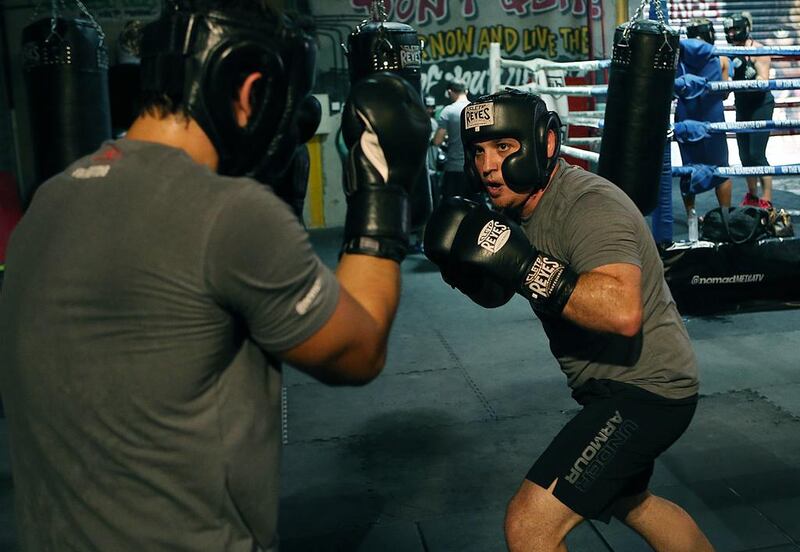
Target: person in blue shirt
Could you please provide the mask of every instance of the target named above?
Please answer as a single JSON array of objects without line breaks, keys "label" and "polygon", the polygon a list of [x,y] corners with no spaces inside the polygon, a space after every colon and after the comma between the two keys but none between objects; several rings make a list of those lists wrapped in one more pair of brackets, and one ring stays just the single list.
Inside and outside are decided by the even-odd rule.
[{"label": "person in blue shirt", "polygon": [[[687,39],[681,40],[677,77],[688,74],[703,77],[710,81],[728,80],[729,62],[728,58],[714,54],[713,47],[715,36],[713,24],[706,18],[693,18],[686,25]],[[716,166],[729,166],[728,148],[725,134],[715,134],[698,141],[688,141],[678,142],[683,165],[702,164]],[[678,98],[675,115],[675,122],[690,120],[709,122],[724,122],[723,95],[708,93],[692,99]],[[720,206],[727,207],[731,205],[732,183],[729,178],[714,176],[701,182],[692,180],[692,176],[686,175],[681,178],[680,184],[682,197],[688,216],[695,207],[695,195],[714,188]]]}]

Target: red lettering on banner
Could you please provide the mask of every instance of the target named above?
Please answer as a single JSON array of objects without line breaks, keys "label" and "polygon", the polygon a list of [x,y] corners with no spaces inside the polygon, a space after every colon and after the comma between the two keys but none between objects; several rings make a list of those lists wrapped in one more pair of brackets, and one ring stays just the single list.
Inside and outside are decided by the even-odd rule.
[{"label": "red lettering on banner", "polygon": [[475,0],[462,0],[463,3],[462,8],[462,16],[466,18],[474,17],[477,13],[477,9]]},{"label": "red lettering on banner", "polygon": [[433,19],[437,21],[443,19],[447,14],[447,0],[420,0],[418,12],[417,21],[420,24],[426,24],[429,22],[431,13],[433,15]]},{"label": "red lettering on banner", "polygon": [[407,22],[413,18],[415,14],[415,5],[414,0],[399,0],[396,5],[396,17],[398,21],[403,22]]},{"label": "red lettering on banner", "polygon": [[588,8],[587,1],[591,1],[591,16],[595,19],[600,18],[602,13],[601,0],[500,0],[500,6],[507,13],[519,15],[534,14],[538,14],[556,9],[564,13],[568,12],[576,16],[585,15]]},{"label": "red lettering on banner", "polygon": [[[414,24],[428,24],[432,22],[442,22],[448,18],[448,0],[384,0],[384,5],[388,20]],[[350,0],[352,9],[360,9],[369,12],[373,0]],[[476,14],[476,8],[473,0],[462,0],[465,4],[463,9],[465,17]]]},{"label": "red lettering on banner", "polygon": [[[414,25],[426,25],[432,23],[441,23],[449,19],[449,0],[383,0],[389,21],[397,21]],[[602,0],[499,0],[501,9],[507,14],[512,14],[521,16],[529,14],[539,14],[557,9],[562,13],[570,13],[575,16],[584,16],[589,9],[593,19],[599,19],[602,15]],[[461,15],[466,19],[474,17],[478,14],[477,0],[461,0]],[[373,0],[350,0],[351,7],[357,10],[362,10],[368,13]]]},{"label": "red lettering on banner", "polygon": [[558,4],[558,0],[532,0],[532,13],[536,14],[552,10],[557,8]]},{"label": "red lettering on banner", "polygon": [[501,8],[508,13],[514,13],[518,15],[524,15],[526,12],[527,4],[529,0],[501,0]]}]

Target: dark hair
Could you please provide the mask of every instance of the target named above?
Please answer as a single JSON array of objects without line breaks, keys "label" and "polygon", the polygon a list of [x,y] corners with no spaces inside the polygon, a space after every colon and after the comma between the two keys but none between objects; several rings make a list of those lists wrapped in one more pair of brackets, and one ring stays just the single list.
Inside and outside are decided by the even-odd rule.
[{"label": "dark hair", "polygon": [[453,79],[448,82],[447,87],[448,90],[451,90],[457,93],[464,93],[467,89],[467,85],[465,81],[460,79]]}]

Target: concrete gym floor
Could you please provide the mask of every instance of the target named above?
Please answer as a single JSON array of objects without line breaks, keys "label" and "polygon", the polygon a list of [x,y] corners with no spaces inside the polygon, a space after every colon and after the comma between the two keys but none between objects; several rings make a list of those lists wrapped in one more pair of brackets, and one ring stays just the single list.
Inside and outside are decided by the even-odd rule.
[{"label": "concrete gym floor", "polygon": [[[534,460],[576,409],[538,321],[520,297],[500,309],[484,310],[444,284],[432,265],[421,255],[413,255],[403,265],[403,297],[391,338],[388,362],[382,376],[363,388],[330,388],[291,368],[285,370],[284,448],[280,529],[283,552],[441,552],[504,551],[502,524],[505,506]],[[719,552],[800,552],[800,309],[685,318],[699,360],[702,396],[694,421],[685,435],[657,462],[651,489],[679,503],[693,515]],[[634,552],[650,549],[638,536],[614,520],[611,524],[587,522],[577,527],[566,540],[572,552]],[[5,422],[0,419],[0,551],[14,551],[11,480]],[[324,260],[334,266],[340,237],[338,230],[312,231],[312,239]],[[800,209],[800,195],[785,190],[775,192],[775,205],[794,210]],[[679,196],[674,194],[676,240],[685,238],[686,222]],[[699,214],[717,204],[712,192],[698,198]],[[776,187],[800,190],[800,184],[775,178]],[[734,204],[744,195],[744,182],[734,182]]]}]

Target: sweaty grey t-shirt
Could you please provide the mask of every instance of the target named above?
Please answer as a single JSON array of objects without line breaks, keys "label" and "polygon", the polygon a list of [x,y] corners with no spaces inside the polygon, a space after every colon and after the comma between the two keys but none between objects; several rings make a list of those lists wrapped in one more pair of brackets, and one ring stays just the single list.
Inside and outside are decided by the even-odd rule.
[{"label": "sweaty grey t-shirt", "polygon": [[559,160],[559,170],[531,216],[521,223],[533,246],[567,263],[578,273],[584,273],[606,264],[627,263],[639,266],[642,272],[643,327],[639,335],[632,338],[587,330],[564,318],[538,314],[550,342],[550,347],[573,389],[591,378],[610,379],[635,385],[667,398],[684,398],[695,394],[698,389],[696,359],[686,330],[664,278],[663,265],[646,222],[634,204],[621,189],[601,177]]},{"label": "sweaty grey t-shirt", "polygon": [[250,179],[222,177],[193,162],[183,151],[151,143],[122,140],[110,143],[43,185],[13,236],[8,253],[6,282],[0,298],[0,389],[8,411],[19,535],[23,551],[249,551],[269,547],[276,535],[280,443],[280,370],[272,355],[305,341],[330,318],[338,301],[339,283],[312,251],[306,235],[291,210],[267,188]]}]

